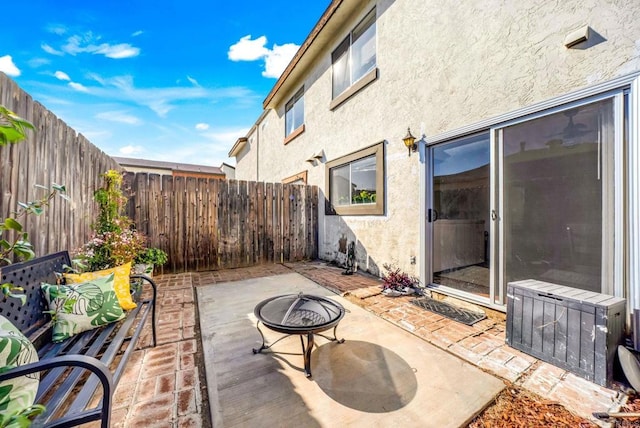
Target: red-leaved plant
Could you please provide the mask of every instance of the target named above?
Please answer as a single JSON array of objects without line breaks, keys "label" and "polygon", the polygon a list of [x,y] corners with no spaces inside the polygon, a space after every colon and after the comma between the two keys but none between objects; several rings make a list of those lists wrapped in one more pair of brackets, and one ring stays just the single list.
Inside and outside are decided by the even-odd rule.
[{"label": "red-leaved plant", "polygon": [[409,288],[412,288],[420,281],[416,278],[411,276],[392,264],[383,264],[384,269],[388,272],[382,276],[383,282],[382,288],[384,290],[388,289],[398,291],[404,291]]}]

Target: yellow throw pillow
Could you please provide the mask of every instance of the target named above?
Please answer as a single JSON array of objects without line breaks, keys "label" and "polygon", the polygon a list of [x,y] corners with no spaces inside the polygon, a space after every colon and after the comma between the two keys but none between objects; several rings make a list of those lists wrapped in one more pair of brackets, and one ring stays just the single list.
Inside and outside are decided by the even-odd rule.
[{"label": "yellow throw pillow", "polygon": [[92,272],[88,272],[81,274],[73,274],[65,273],[64,276],[68,283],[72,284],[90,281],[100,277],[115,274],[114,287],[115,292],[121,307],[125,310],[130,310],[136,308],[137,304],[133,302],[130,291],[130,280],[131,262],[130,262],[123,265],[113,268]]}]

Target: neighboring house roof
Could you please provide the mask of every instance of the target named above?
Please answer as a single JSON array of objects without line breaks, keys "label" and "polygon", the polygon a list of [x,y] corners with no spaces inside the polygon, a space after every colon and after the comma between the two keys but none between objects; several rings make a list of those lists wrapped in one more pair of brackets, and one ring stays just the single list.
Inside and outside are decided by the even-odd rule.
[{"label": "neighboring house roof", "polygon": [[141,159],[118,157],[111,157],[117,162],[124,167],[128,166],[132,167],[166,169],[166,170],[184,172],[224,175],[224,173],[220,167],[182,163],[159,161]]},{"label": "neighboring house roof", "polygon": [[231,165],[228,164],[223,162],[220,168],[221,168],[221,169],[225,167],[228,168],[235,170],[235,166]]}]

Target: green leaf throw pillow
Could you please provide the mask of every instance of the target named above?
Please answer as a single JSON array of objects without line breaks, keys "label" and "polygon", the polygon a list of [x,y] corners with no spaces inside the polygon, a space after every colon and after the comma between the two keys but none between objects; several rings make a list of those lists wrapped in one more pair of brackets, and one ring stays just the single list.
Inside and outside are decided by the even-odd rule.
[{"label": "green leaf throw pillow", "polygon": [[55,285],[43,283],[41,287],[49,306],[54,324],[53,329],[53,342],[59,342],[81,332],[93,329],[106,324],[117,321],[123,318],[125,314],[118,301],[114,288],[114,273],[108,275],[80,283],[63,285]]},{"label": "green leaf throw pillow", "polygon": [[[0,371],[4,372],[16,367],[39,361],[37,352],[31,342],[8,320],[4,317],[0,315]],[[34,403],[39,383],[39,373],[36,373],[7,380],[0,382],[0,420],[2,415],[9,415],[29,407]]]}]

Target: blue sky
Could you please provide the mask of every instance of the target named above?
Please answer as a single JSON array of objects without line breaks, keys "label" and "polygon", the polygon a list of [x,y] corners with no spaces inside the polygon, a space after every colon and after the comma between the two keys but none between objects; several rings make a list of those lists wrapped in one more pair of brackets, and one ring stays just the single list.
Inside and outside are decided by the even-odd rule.
[{"label": "blue sky", "polygon": [[262,112],[262,102],[293,55],[328,6],[330,0],[293,2],[281,0],[267,2],[251,1],[141,0],[119,1],[35,0],[17,7],[12,19],[5,18],[0,28],[0,70],[7,74],[34,98],[109,155],[219,166],[223,162],[234,164],[226,155],[237,138],[243,136]]}]

